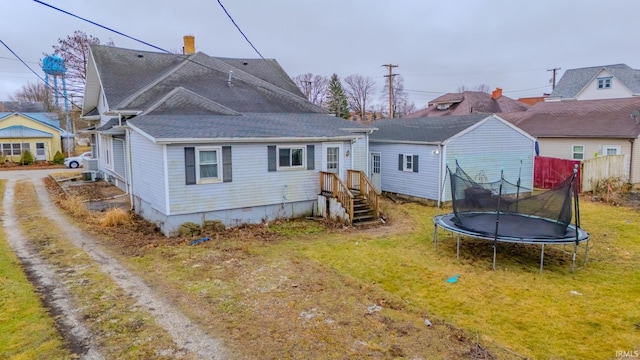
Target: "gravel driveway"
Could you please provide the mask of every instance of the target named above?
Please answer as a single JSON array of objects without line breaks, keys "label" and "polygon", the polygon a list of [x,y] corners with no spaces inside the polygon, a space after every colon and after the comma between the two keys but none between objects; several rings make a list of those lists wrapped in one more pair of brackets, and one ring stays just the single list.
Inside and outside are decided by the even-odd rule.
[{"label": "gravel driveway", "polygon": [[156,293],[139,277],[132,273],[102,249],[93,237],[68,221],[65,217],[59,214],[59,210],[51,200],[42,180],[51,173],[58,173],[66,169],[53,169],[51,170],[24,170],[0,172],[0,178],[8,179],[3,202],[3,226],[9,242],[37,287],[44,291],[43,297],[54,314],[61,314],[62,326],[69,333],[63,334],[76,352],[80,351],[85,359],[102,359],[103,357],[93,341],[94,337],[78,317],[73,300],[62,284],[61,279],[31,247],[17,225],[18,221],[14,211],[14,186],[17,180],[27,180],[32,182],[36,190],[43,214],[59,226],[69,241],[95,261],[103,272],[109,276],[144,309],[154,317],[157,323],[169,333],[177,346],[186,350],[200,359],[224,359],[224,351],[220,341],[210,337],[176,308]]}]

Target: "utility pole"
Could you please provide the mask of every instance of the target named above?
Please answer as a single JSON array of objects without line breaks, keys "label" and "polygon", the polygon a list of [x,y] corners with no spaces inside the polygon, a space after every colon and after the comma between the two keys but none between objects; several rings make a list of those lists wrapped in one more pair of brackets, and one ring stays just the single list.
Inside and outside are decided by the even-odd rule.
[{"label": "utility pole", "polygon": [[558,67],[558,68],[547,69],[547,71],[551,71],[553,73],[552,82],[552,92],[555,88],[556,82],[556,74],[558,70],[560,70],[562,69]]},{"label": "utility pole", "polygon": [[392,69],[395,67],[398,67],[398,65],[388,64],[384,64],[381,66],[384,66],[388,68],[389,73],[388,75],[384,75],[384,77],[388,77],[389,85],[389,118],[394,118],[393,101],[393,77],[397,75],[392,73]]},{"label": "utility pole", "polygon": [[305,90],[307,97],[308,100],[311,101],[311,95],[312,81],[308,80],[304,80],[301,82],[304,82],[305,86]]}]

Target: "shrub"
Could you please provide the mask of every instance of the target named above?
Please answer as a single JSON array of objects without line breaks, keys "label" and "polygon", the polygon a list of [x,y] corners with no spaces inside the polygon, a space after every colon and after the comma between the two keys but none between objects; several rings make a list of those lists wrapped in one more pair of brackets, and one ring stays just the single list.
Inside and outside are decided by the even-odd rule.
[{"label": "shrub", "polygon": [[120,208],[112,208],[105,212],[103,217],[99,221],[101,227],[115,227],[123,225],[129,225],[133,224],[133,220],[130,213]]},{"label": "shrub", "polygon": [[64,163],[64,159],[65,159],[64,155],[59,151],[57,151],[54,156],[53,159],[53,163],[59,165]]},{"label": "shrub", "polygon": [[83,219],[90,219],[91,213],[86,207],[81,197],[75,196],[70,196],[62,199],[61,198],[60,205],[75,217]]},{"label": "shrub", "polygon": [[20,163],[23,165],[29,165],[34,163],[34,158],[32,154],[29,150],[25,150],[22,154],[21,156]]}]

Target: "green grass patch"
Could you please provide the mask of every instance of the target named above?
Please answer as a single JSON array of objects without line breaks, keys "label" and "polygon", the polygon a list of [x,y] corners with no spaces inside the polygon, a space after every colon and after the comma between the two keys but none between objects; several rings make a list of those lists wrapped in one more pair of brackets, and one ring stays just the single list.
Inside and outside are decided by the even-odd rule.
[{"label": "green grass patch", "polygon": [[[318,240],[300,249],[305,255],[342,273],[382,288],[423,309],[433,312],[439,317],[480,336],[487,342],[536,358],[613,358],[618,350],[638,349],[640,345],[640,308],[637,303],[640,292],[640,214],[635,209],[613,208],[601,204],[581,203],[582,225],[591,235],[588,264],[584,267],[580,256],[577,271],[570,272],[570,255],[563,252],[562,246],[546,246],[545,271],[540,275],[538,266],[540,247],[498,244],[498,271],[491,271],[492,242],[464,239],[461,244],[461,260],[456,262],[455,236],[440,232],[438,249],[434,251],[432,218],[436,213],[436,209],[415,205],[404,205],[418,226],[415,231],[379,237],[360,234]],[[445,279],[456,274],[461,275],[457,284],[447,283]],[[582,244],[579,255],[583,255],[585,248]]]},{"label": "green grass patch", "polygon": [[[41,302],[37,293],[23,271],[18,259],[9,245],[4,232],[0,231],[0,358],[29,359],[52,359],[69,358],[70,354],[66,349],[62,338],[56,329],[53,319]],[[0,183],[0,206],[5,188],[5,182],[3,179]]]}]

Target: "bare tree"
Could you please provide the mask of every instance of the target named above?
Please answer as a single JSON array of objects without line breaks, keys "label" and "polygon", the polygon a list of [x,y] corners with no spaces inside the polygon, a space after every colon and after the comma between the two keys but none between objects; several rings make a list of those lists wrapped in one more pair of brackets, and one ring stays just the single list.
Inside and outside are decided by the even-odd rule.
[{"label": "bare tree", "polygon": [[296,75],[293,79],[296,84],[307,98],[310,101],[317,105],[322,106],[326,103],[329,80],[326,76],[318,75],[314,75],[310,73]]},{"label": "bare tree", "polygon": [[[409,101],[409,95],[404,90],[404,79],[400,74],[393,77],[391,90],[393,95],[392,97],[393,101],[392,104],[394,117],[399,118],[415,110],[415,104]],[[389,93],[389,86],[384,86],[381,97],[381,103],[386,104],[381,107],[385,109],[383,114],[388,117],[389,113],[388,105]]]},{"label": "bare tree", "polygon": [[474,87],[471,87],[464,85],[459,86],[457,90],[458,93],[461,93],[465,91],[475,91],[489,93],[491,92],[491,89],[489,85],[485,84],[481,84]]},{"label": "bare tree", "polygon": [[344,81],[346,85],[345,88],[345,92],[350,109],[359,115],[360,119],[365,119],[366,117],[368,101],[375,91],[375,81],[369,77],[364,77],[361,75],[356,74],[347,76]]},{"label": "bare tree", "polygon": [[[65,77],[67,85],[67,92],[70,98],[82,99],[83,94],[86,81],[86,69],[88,64],[89,52],[89,45],[100,45],[100,40],[96,37],[87,34],[77,29],[73,34],[63,39],[58,39],[58,44],[52,46],[55,54],[63,58],[65,62],[65,66],[67,70]],[[113,46],[114,42],[110,39],[105,45]]]},{"label": "bare tree", "polygon": [[55,108],[55,105],[53,99],[53,91],[47,88],[45,84],[40,82],[35,83],[33,82],[27,82],[26,84],[22,85],[21,90],[16,91],[13,95],[9,96],[11,101],[20,102],[39,102],[43,103],[47,112],[51,112],[59,110]]}]

